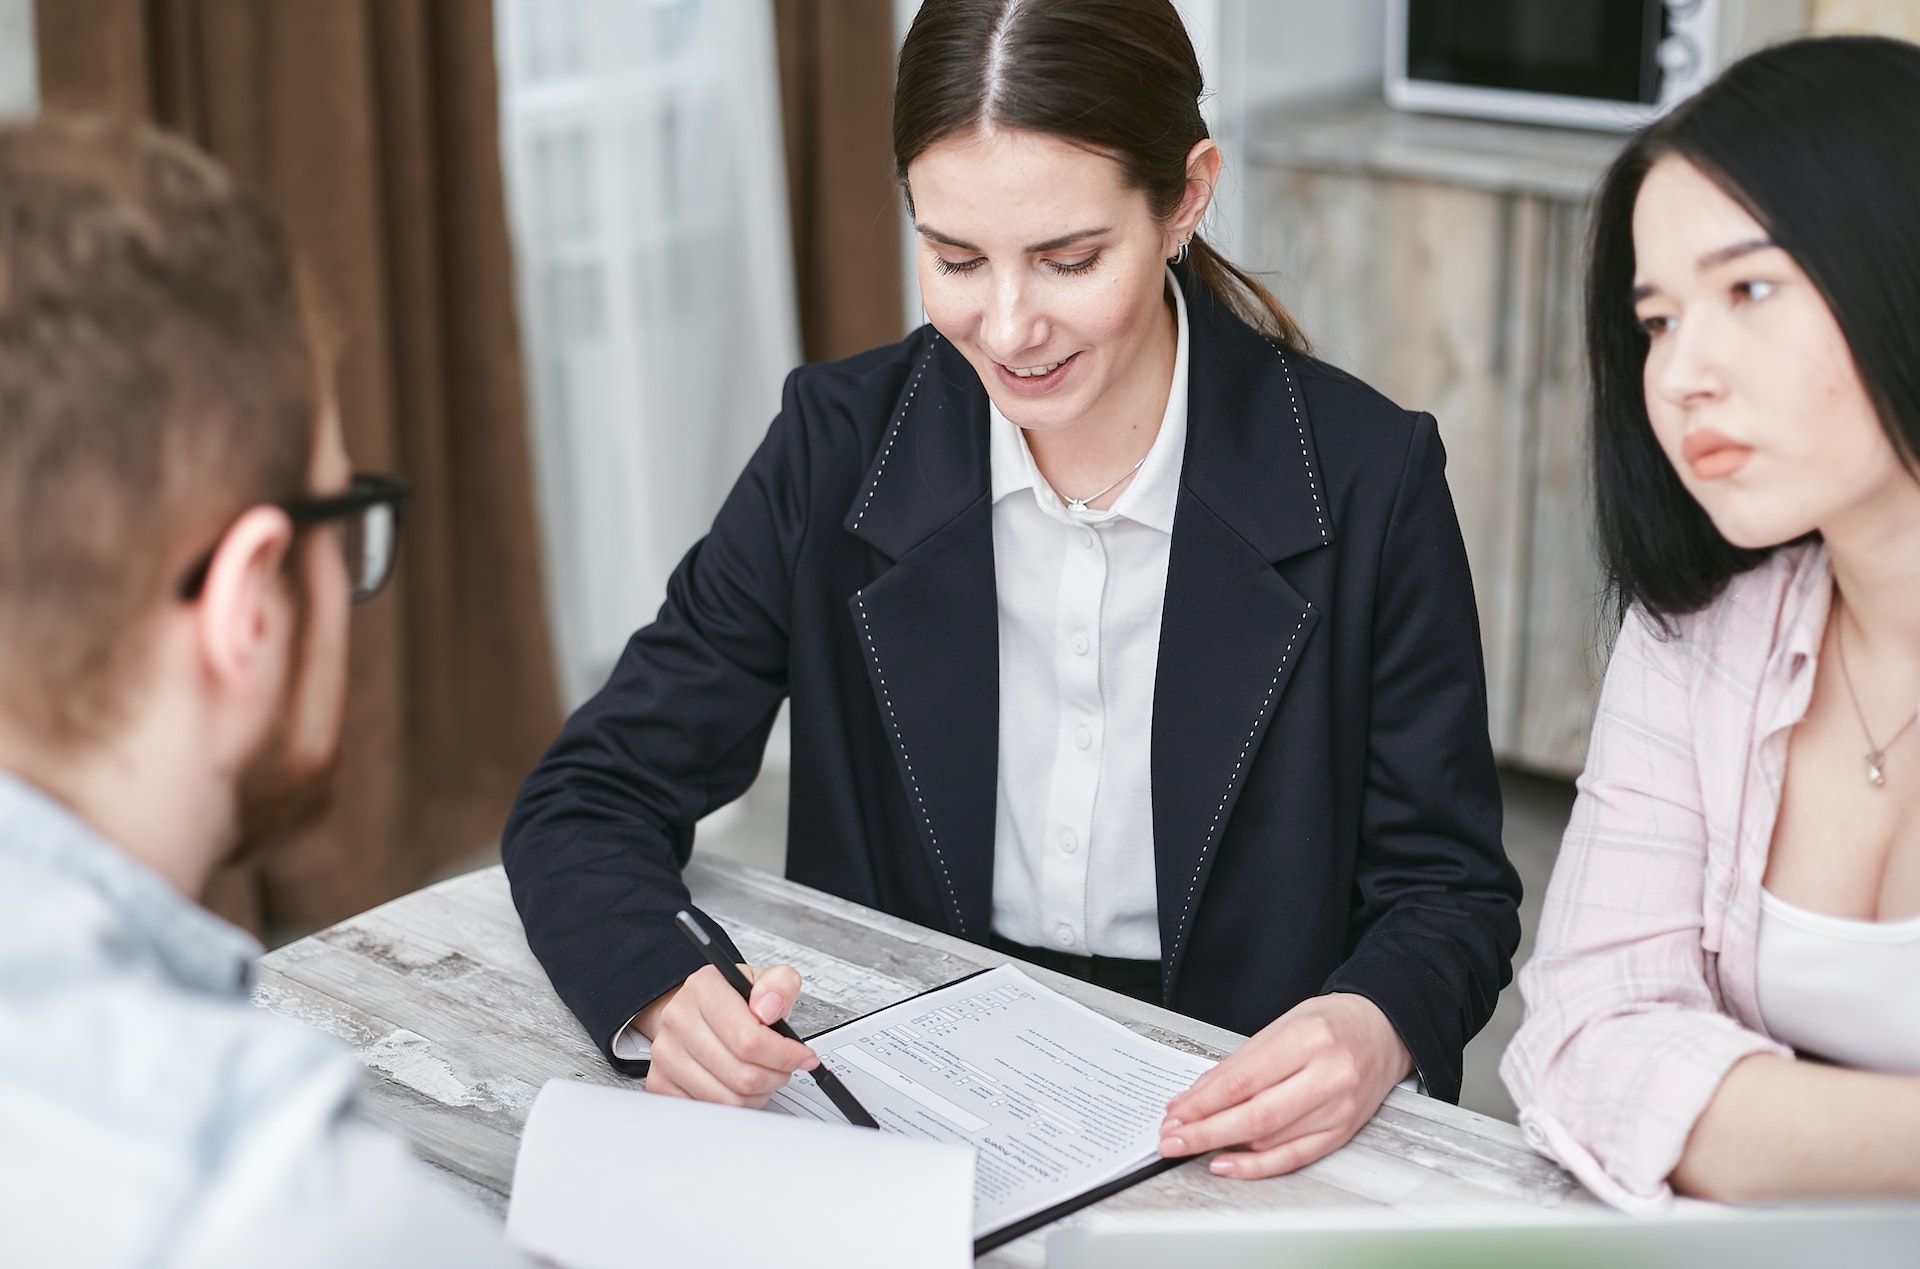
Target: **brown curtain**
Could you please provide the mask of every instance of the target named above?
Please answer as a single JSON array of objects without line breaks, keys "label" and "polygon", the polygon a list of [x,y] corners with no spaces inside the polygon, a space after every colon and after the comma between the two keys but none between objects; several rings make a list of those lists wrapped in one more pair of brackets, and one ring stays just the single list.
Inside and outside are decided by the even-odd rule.
[{"label": "brown curtain", "polygon": [[350,452],[359,468],[402,471],[417,488],[393,591],[356,612],[340,797],[329,820],[283,851],[217,879],[209,901],[254,929],[299,929],[328,923],[412,888],[450,861],[474,854],[495,839],[518,782],[558,726],[556,689],[544,616],[527,452],[524,399],[498,147],[492,9],[488,0],[37,0],[41,104],[48,111],[111,111],[150,119],[190,136],[272,200],[289,223],[347,337],[337,385]]},{"label": "brown curtain", "polygon": [[891,123],[894,53],[891,0],[774,0],[780,67],[796,280],[804,353],[809,360],[837,358],[899,339],[903,332],[899,229],[901,209],[892,174]]}]

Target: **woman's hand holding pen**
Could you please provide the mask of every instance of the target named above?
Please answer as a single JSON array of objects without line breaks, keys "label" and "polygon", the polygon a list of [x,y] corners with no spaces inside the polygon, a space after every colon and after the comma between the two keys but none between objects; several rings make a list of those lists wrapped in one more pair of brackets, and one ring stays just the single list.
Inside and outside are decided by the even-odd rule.
[{"label": "woman's hand holding pen", "polygon": [[1370,1119],[1393,1086],[1412,1070],[1411,1056],[1389,1020],[1369,999],[1351,993],[1335,993],[1305,1000],[1265,1028],[1169,1103],[1159,1148],[1162,1155],[1174,1158],[1241,1146],[1214,1159],[1209,1168],[1218,1175],[1252,1179],[1294,1171],[1342,1146]]},{"label": "woman's hand holding pen", "polygon": [[754,983],[750,1002],[743,999],[715,968],[706,965],[641,1011],[635,1022],[651,1042],[650,1070],[646,1080],[647,1091],[717,1103],[759,1108],[788,1081],[793,1070],[813,1070],[820,1060],[805,1044],[782,1037],[770,1027],[790,1010],[800,991],[801,976],[788,965],[763,968],[742,965],[742,972]]}]

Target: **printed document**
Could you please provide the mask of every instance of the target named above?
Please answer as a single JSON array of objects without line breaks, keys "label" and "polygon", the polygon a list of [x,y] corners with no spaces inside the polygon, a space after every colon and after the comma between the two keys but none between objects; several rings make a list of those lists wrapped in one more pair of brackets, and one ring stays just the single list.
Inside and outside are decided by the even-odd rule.
[{"label": "printed document", "polygon": [[[1002,966],[891,1006],[811,1038],[808,1042],[889,1135],[972,1146],[975,1153],[974,1233],[977,1237],[1029,1217],[1153,1163],[1166,1103],[1215,1063],[1146,1038],[1042,985],[1012,966]],[[808,1075],[800,1072],[766,1109],[842,1125],[845,1121]]]}]

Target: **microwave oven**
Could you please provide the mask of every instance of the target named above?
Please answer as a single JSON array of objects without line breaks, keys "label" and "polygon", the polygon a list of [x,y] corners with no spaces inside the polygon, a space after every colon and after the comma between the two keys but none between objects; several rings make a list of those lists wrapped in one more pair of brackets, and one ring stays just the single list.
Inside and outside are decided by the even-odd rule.
[{"label": "microwave oven", "polygon": [[1388,0],[1384,94],[1399,109],[1476,116],[1531,123],[1624,130],[1642,127],[1709,82],[1721,69],[1748,51],[1805,31],[1806,0]]}]

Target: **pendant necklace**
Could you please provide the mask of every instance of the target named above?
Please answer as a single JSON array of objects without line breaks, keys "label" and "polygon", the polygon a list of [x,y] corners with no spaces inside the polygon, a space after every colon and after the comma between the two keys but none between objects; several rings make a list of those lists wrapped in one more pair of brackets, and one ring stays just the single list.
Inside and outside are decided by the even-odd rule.
[{"label": "pendant necklace", "polygon": [[1064,501],[1069,509],[1076,512],[1086,512],[1087,504],[1100,498],[1138,472],[1146,460],[1147,455],[1143,455],[1141,459],[1114,481],[1093,494],[1079,498],[1068,498]]},{"label": "pendant necklace", "polygon": [[1867,741],[1868,749],[1865,758],[1868,783],[1877,788],[1885,785],[1884,766],[1887,752],[1920,718],[1920,709],[1910,715],[1900,729],[1882,745],[1876,745],[1852,683],[1846,659],[1844,631],[1844,614],[1838,614],[1835,623],[1836,644],[1844,682],[1850,699]]}]

